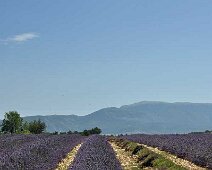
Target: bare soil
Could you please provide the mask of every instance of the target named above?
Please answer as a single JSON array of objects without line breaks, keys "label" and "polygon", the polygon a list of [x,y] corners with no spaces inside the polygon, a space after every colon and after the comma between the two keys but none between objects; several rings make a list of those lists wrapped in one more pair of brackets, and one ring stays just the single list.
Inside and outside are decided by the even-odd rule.
[{"label": "bare soil", "polygon": [[55,170],[67,170],[71,164],[72,164],[76,154],[81,146],[81,144],[80,144],[76,146],[67,154],[66,158],[65,158],[60,162]]}]

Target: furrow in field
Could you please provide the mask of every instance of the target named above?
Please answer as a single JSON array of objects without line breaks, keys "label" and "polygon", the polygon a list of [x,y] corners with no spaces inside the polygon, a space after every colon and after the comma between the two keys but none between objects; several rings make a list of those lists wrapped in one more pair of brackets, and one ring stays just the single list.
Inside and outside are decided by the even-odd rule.
[{"label": "furrow in field", "polygon": [[137,144],[139,145],[143,145],[141,146],[145,147],[150,150],[158,154],[159,154],[175,163],[176,164],[183,167],[187,169],[196,170],[208,170],[205,168],[203,168],[196,165],[184,159],[179,158],[176,156],[168,153],[164,151],[162,151],[157,148],[152,147],[142,144]]},{"label": "furrow in field", "polygon": [[188,161],[178,158],[175,156],[160,150],[138,143],[127,140],[114,138],[110,138],[109,141],[116,154],[117,159],[119,160],[124,170],[129,170],[150,169],[163,169],[182,170],[186,170],[190,169],[195,170],[205,170],[204,168],[200,167],[199,167]]},{"label": "furrow in field", "polygon": [[63,160],[60,161],[62,162],[60,162],[55,170],[67,170],[70,165],[72,164],[75,157],[78,151],[82,144],[81,142],[80,144],[79,144],[72,149]]},{"label": "furrow in field", "polygon": [[131,155],[123,149],[117,145],[113,142],[109,142],[115,152],[117,158],[120,162],[123,169],[126,170],[130,170],[135,169],[133,170],[139,169],[138,166],[139,168],[139,164],[137,162],[137,158],[134,154],[133,156]]}]

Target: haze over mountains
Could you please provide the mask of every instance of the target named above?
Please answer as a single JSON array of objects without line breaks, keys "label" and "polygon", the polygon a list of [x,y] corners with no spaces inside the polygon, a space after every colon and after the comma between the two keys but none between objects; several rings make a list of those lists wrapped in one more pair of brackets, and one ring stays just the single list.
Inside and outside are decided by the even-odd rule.
[{"label": "haze over mountains", "polygon": [[179,102],[175,103],[157,102],[148,102],[144,101],[129,105],[125,105],[119,108],[113,107],[105,108],[84,116],[70,115],[60,115],[38,116],[32,116],[24,117],[24,119],[30,121],[36,119],[40,119],[46,122],[47,126],[47,131],[53,132],[54,131],[61,131],[76,130],[80,131],[86,129],[92,128],[97,126],[101,128],[105,134],[135,133],[186,133],[194,131],[203,131],[212,129],[212,103],[187,103]]}]

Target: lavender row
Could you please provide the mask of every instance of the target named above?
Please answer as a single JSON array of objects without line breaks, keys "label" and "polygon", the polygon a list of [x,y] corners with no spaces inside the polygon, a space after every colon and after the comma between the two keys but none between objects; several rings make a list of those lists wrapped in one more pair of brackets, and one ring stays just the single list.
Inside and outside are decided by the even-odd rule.
[{"label": "lavender row", "polygon": [[212,134],[192,134],[172,135],[145,135],[138,134],[134,135],[128,135],[120,137],[123,138],[136,142],[148,145],[153,147],[157,147],[162,150],[166,151],[175,155],[181,158],[186,159],[200,166],[206,167],[210,169],[212,169]]},{"label": "lavender row", "polygon": [[107,141],[105,137],[98,135],[94,135],[92,136],[91,136],[83,143],[78,152],[72,165],[69,169],[72,170],[117,170],[121,170],[122,169],[120,164],[118,160],[117,160],[114,152],[112,148],[108,142]]},{"label": "lavender row", "polygon": [[[14,136],[14,138],[18,138],[21,142],[21,137],[23,140],[23,143],[19,142],[19,145],[15,144],[13,148],[11,149],[7,148],[6,150],[2,150],[0,153],[1,157],[0,158],[0,169],[8,170],[12,169],[15,170],[19,170],[19,169],[23,170],[27,169],[28,170],[44,170],[55,169],[57,165],[67,154],[72,149],[78,144],[82,142],[85,138],[80,135],[33,135],[29,136],[27,135],[24,135],[20,136]],[[18,141],[10,139],[11,143],[7,144],[11,146]],[[32,138],[35,140],[30,140]],[[25,138],[26,140],[25,142],[24,140]],[[6,139],[7,140],[10,138]]]},{"label": "lavender row", "polygon": [[6,154],[12,154],[13,151],[20,146],[24,146],[23,145],[33,141],[40,140],[38,139],[42,138],[42,135],[1,135],[0,138],[0,159]]}]

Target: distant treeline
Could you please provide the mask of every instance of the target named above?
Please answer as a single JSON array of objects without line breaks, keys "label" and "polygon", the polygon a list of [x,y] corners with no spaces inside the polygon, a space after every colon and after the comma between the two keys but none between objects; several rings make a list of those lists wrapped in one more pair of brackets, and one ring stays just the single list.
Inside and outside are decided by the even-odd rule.
[{"label": "distant treeline", "polygon": [[78,132],[80,131],[74,131],[62,132],[58,132],[56,131],[51,134],[80,134],[84,136],[88,136],[94,134],[99,134],[103,131],[99,128],[97,127],[93,128],[88,130],[86,129],[83,131]]},{"label": "distant treeline", "polygon": [[200,134],[207,133],[205,134],[212,133],[212,130],[207,130],[203,132],[192,132],[188,134]]},{"label": "distant treeline", "polygon": [[35,120],[31,122],[23,121],[23,118],[21,118],[19,113],[16,111],[10,111],[5,113],[3,121],[1,125],[0,124],[1,129],[0,132],[4,134],[10,133],[11,134],[31,134],[29,133],[35,134],[39,134],[44,132],[46,128],[46,124],[40,120]]},{"label": "distant treeline", "polygon": [[[45,130],[47,126],[46,126],[45,122],[41,121],[40,119],[38,120],[30,121],[32,122],[23,121],[23,119],[17,111],[10,111],[5,113],[3,121],[1,125],[0,126],[0,133],[5,134],[9,134],[7,133],[14,134],[32,134],[49,133],[45,131]],[[100,128],[96,127],[91,129],[78,132],[78,131],[59,132],[56,131],[49,134],[80,134],[84,136],[88,136],[94,134],[99,134],[102,132]]]}]

